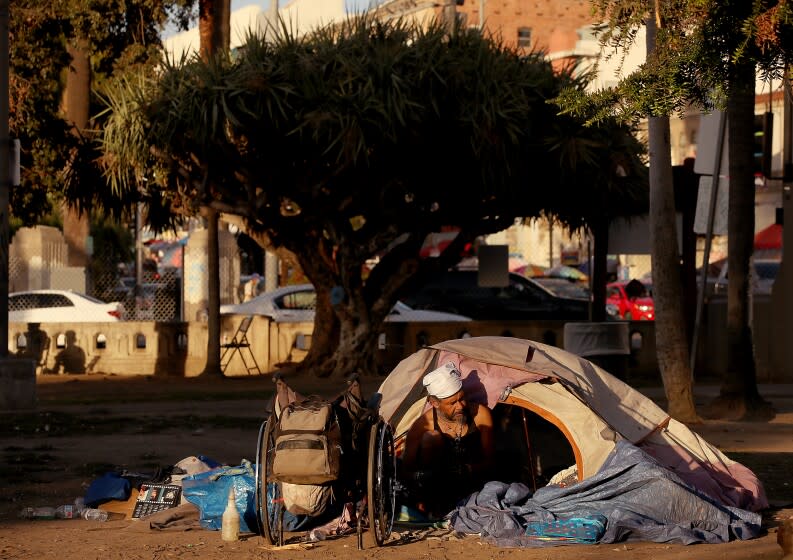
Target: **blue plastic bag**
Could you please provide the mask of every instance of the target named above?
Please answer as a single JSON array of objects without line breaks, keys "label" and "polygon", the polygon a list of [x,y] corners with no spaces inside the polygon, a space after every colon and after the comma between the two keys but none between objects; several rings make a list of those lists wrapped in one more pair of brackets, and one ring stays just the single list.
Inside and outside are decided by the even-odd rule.
[{"label": "blue plastic bag", "polygon": [[120,500],[125,501],[130,497],[131,489],[131,485],[128,479],[121,477],[119,473],[111,471],[92,481],[88,488],[84,497],[84,501],[87,506],[93,508],[106,502],[113,500]]},{"label": "blue plastic bag", "polygon": [[233,487],[235,491],[235,501],[240,517],[240,532],[258,532],[257,518],[254,500],[255,496],[255,479],[253,467],[249,461],[243,460],[241,465],[233,467],[225,466],[194,475],[188,476],[182,479],[183,494],[186,499],[198,507],[200,511],[200,524],[203,528],[211,530],[220,530],[222,526],[222,516],[227,504],[229,491]]}]

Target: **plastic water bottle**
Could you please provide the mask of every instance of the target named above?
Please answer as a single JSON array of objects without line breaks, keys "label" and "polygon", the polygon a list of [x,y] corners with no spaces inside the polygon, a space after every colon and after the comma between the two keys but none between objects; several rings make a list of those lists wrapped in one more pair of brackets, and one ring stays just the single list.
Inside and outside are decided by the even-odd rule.
[{"label": "plastic water bottle", "polygon": [[90,508],[85,508],[82,512],[83,519],[91,521],[98,521],[102,522],[107,521],[108,517],[108,512],[100,509]]},{"label": "plastic water bottle", "polygon": [[20,513],[20,517],[25,519],[40,520],[48,520],[55,519],[56,513],[56,508],[50,507],[26,507]]},{"label": "plastic water bottle", "polygon": [[67,505],[62,505],[55,508],[55,517],[61,519],[70,519],[77,518],[81,515],[81,511],[76,509],[75,505],[71,504],[65,504]]},{"label": "plastic water bottle", "polygon": [[232,486],[229,491],[227,503],[224,513],[222,515],[222,540],[227,541],[237,541],[239,538],[239,528],[240,524],[239,513],[236,506],[235,499],[235,488]]},{"label": "plastic water bottle", "polygon": [[83,497],[78,497],[73,504],[69,504],[61,505],[55,508],[51,507],[28,507],[23,509],[20,513],[20,517],[26,519],[44,520],[59,519],[75,519],[80,517],[85,507]]}]

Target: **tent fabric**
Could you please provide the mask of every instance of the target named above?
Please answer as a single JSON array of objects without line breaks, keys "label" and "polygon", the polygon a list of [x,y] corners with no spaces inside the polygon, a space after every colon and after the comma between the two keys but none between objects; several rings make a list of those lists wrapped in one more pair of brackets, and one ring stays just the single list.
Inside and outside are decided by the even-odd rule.
[{"label": "tent fabric", "polygon": [[[558,427],[571,441],[577,464],[583,465],[583,469],[579,470],[579,478],[586,478],[595,474],[613,450],[616,444],[622,437],[609,427],[601,418],[594,416],[586,405],[557,383],[552,384],[528,383],[515,388],[506,402],[515,404],[530,403],[529,409],[538,414]],[[548,416],[548,410],[564,410],[564,419]]]},{"label": "tent fabric", "polygon": [[583,482],[568,487],[548,486],[538,489],[534,494],[522,483],[487,482],[480,492],[473,494],[451,514],[451,524],[457,531],[482,535],[484,539],[502,546],[538,546],[561,543],[553,540],[539,540],[525,533],[534,524],[569,518],[590,519],[606,518],[606,527],[598,542],[611,543],[627,540],[648,540],[656,542],[689,544],[698,543],[723,543],[734,539],[749,539],[760,535],[762,517],[758,514],[719,504],[686,484],[677,476],[634,445],[622,440],[600,471]]},{"label": "tent fabric", "polygon": [[700,436],[678,421],[672,419],[666,428],[655,433],[641,444],[642,449],[701,491],[721,501],[743,509],[758,510],[768,508],[768,503],[763,488],[756,476],[751,470],[716,450]]},{"label": "tent fabric", "polygon": [[[650,399],[589,361],[564,350],[532,341],[508,337],[472,337],[443,342],[420,350],[400,362],[380,386],[382,417],[394,427],[397,440],[404,437],[411,424],[427,409],[426,394],[421,383],[423,375],[449,360],[455,362],[462,374],[463,386],[470,400],[486,404],[491,409],[502,401],[525,407],[555,424],[569,441],[581,478],[586,479],[598,471],[619,441],[624,440],[644,448],[687,483],[695,486],[726,505],[758,511],[768,505],[762,484],[750,470],[733,461],[686,427],[673,419]],[[554,389],[545,391],[527,385],[536,385]]]}]

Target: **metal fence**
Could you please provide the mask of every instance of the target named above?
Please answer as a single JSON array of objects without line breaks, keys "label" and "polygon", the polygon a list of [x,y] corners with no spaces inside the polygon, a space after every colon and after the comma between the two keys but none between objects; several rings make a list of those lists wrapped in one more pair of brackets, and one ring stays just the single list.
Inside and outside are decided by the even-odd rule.
[{"label": "metal fence", "polygon": [[135,276],[107,276],[96,278],[88,290],[89,294],[103,301],[111,302],[116,301],[122,303],[124,308],[123,320],[140,321],[177,321],[182,319],[181,307],[182,295],[182,270],[169,268],[155,274],[145,274],[140,284]]},{"label": "metal fence", "polygon": [[[181,268],[167,267],[145,270],[140,283],[135,275],[128,275],[128,268],[111,259],[107,259],[94,255],[83,274],[76,274],[72,267],[50,267],[45,264],[34,269],[17,257],[9,257],[9,284],[11,293],[40,289],[82,292],[102,302],[117,302],[121,304],[120,319],[131,321],[182,321],[182,284],[183,272]],[[10,311],[55,306],[58,302],[27,296],[14,298],[10,304]],[[88,313],[79,303],[70,311],[75,314],[75,321],[89,320],[79,315]],[[64,301],[62,305],[70,305]]]}]

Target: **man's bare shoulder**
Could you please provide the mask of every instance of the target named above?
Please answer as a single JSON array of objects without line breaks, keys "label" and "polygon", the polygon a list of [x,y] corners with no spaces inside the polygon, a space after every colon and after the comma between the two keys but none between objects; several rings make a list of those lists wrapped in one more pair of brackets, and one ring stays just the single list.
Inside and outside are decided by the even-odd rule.
[{"label": "man's bare shoulder", "polygon": [[412,425],[410,429],[411,432],[423,432],[432,429],[433,425],[432,416],[432,408],[422,414]]},{"label": "man's bare shoulder", "polygon": [[473,403],[473,416],[474,420],[477,425],[492,425],[492,415],[490,409],[486,405],[479,403]]}]

